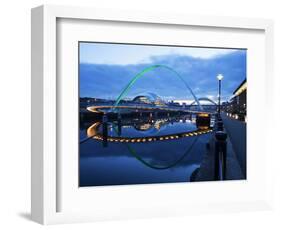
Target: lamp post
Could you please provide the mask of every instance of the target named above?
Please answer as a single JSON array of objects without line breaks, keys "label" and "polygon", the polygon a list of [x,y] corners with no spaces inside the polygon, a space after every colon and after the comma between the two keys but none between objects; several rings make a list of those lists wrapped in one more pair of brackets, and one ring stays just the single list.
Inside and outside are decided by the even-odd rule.
[{"label": "lamp post", "polygon": [[223,79],[223,75],[222,74],[218,74],[217,77],[219,84],[219,89],[218,104],[218,114],[220,118],[221,108],[221,80]]}]

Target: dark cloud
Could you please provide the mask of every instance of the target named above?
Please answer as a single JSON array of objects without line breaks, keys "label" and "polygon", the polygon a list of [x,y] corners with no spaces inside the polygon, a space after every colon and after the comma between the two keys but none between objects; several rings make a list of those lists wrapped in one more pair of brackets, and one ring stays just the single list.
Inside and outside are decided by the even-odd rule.
[{"label": "dark cloud", "polygon": [[[124,88],[132,78],[146,67],[157,64],[162,64],[171,67],[180,74],[193,90],[197,97],[202,97],[211,95],[217,97],[217,82],[216,75],[220,73],[224,75],[222,88],[222,92],[224,99],[228,99],[237,86],[246,78],[246,51],[238,50],[231,53],[214,57],[209,59],[195,58],[188,56],[171,55],[165,56],[160,56],[150,57],[151,63],[135,65],[115,65],[93,64],[80,64],[80,97],[86,97],[84,96],[103,98],[117,98]],[[131,89],[128,96],[132,96],[144,92],[152,92],[157,94],[162,97],[182,99],[192,99],[191,95],[186,89],[182,82],[166,69],[156,69],[146,74],[137,81]]]}]

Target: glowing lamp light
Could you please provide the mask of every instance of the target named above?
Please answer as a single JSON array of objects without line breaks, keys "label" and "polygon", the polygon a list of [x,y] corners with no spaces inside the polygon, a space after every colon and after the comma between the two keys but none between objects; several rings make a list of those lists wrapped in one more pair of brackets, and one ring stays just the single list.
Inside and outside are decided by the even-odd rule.
[{"label": "glowing lamp light", "polygon": [[219,81],[223,79],[223,75],[222,74],[218,74],[217,77],[217,78]]}]

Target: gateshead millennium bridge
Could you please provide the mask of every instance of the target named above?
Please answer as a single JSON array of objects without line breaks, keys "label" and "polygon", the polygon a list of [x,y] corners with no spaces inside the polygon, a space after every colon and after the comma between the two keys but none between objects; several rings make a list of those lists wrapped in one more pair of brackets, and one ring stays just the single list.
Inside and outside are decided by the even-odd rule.
[{"label": "gateshead millennium bridge", "polygon": [[[214,176],[216,180],[223,180],[228,177],[233,179],[235,176],[227,176],[226,171],[227,159],[226,161],[227,137],[222,119],[220,115],[220,103],[218,104],[209,98],[205,97],[197,98],[185,80],[173,69],[164,65],[154,65],[146,68],[134,76],[131,80],[123,89],[115,101],[101,100],[89,103],[82,109],[80,105],[80,115],[82,120],[93,121],[86,129],[86,138],[80,140],[80,144],[84,144],[90,140],[101,141],[106,148],[109,142],[114,143],[123,143],[132,155],[138,160],[148,167],[155,169],[167,169],[173,167],[181,161],[192,150],[193,146],[201,135],[210,135],[210,141],[207,145],[210,153],[204,162],[208,162],[206,167],[203,163],[199,175],[196,171],[196,176],[197,180],[205,180],[209,175],[210,168],[212,168]],[[134,84],[148,72],[158,68],[162,68],[167,70],[185,86],[186,90],[192,97],[191,103],[187,105],[179,105],[175,103],[166,102],[159,96],[154,93],[147,92],[137,95],[131,100],[125,99]],[[130,144],[135,144],[139,145],[143,143],[169,141],[186,140],[186,138],[191,139],[193,144],[187,149],[181,157],[171,164],[167,166],[152,165],[137,154]],[[136,121],[142,122],[141,126],[146,128],[138,130],[141,132],[157,124],[161,121],[163,125],[173,124],[173,122],[178,122],[175,117],[183,117],[189,121],[193,121],[197,129],[176,131],[167,134],[165,133],[147,134],[144,136],[131,136],[122,135],[122,129],[126,129],[130,126],[137,130]],[[208,105],[201,105],[202,100],[208,102]],[[132,124],[127,124],[125,120],[129,120]],[[244,176],[236,175],[237,178]],[[213,155],[212,160],[209,156]]]},{"label": "gateshead millennium bridge", "polygon": [[[200,103],[200,100],[206,100],[216,104],[216,103],[211,100],[207,98],[202,98],[198,99],[195,95],[192,90],[187,83],[182,77],[182,76],[173,69],[165,65],[155,65],[148,67],[143,70],[134,76],[131,81],[127,84],[115,101],[114,104],[109,104],[97,105],[97,104],[87,107],[88,111],[96,113],[105,113],[103,114],[115,112],[122,113],[127,113],[131,111],[137,111],[135,112],[144,111],[148,111],[171,112],[181,112],[201,114],[202,112],[206,113]],[[158,96],[152,93],[145,93],[148,95],[140,95],[136,97],[130,102],[122,103],[122,99],[124,99],[134,84],[148,72],[158,68],[162,68],[167,70],[171,72],[172,76],[173,76],[180,80],[186,88],[188,92],[192,95],[194,101],[191,105],[197,104],[198,110],[189,110],[188,108],[184,108],[167,104],[161,100]],[[208,114],[212,114],[209,111]]]},{"label": "gateshead millennium bridge", "polygon": [[[126,85],[117,98],[115,102],[104,102],[99,104],[97,103],[87,106],[87,110],[93,113],[102,114],[103,123],[107,122],[109,116],[115,117],[120,123],[121,119],[121,116],[127,115],[132,116],[132,114],[136,114],[141,117],[147,114],[151,117],[156,117],[160,114],[167,116],[175,114],[183,114],[196,115],[196,119],[197,125],[201,127],[197,130],[192,132],[177,133],[172,135],[158,136],[150,136],[142,138],[137,138],[107,137],[105,141],[134,142],[158,141],[163,140],[171,140],[183,137],[190,137],[194,135],[201,135],[211,131],[210,125],[211,115],[216,115],[216,111],[205,111],[199,101],[208,101],[216,105],[216,103],[207,98],[197,98],[185,80],[173,69],[165,65],[154,65],[146,68],[134,76],[130,82]],[[188,107],[176,106],[172,104],[166,103],[157,95],[153,93],[146,93],[136,96],[132,101],[124,101],[124,99],[134,84],[148,72],[158,68],[162,68],[170,71],[173,76],[180,80],[194,99],[190,106],[196,105],[197,110],[192,110]],[[94,132],[89,131],[100,126],[99,121],[91,126],[88,130],[88,137],[92,137],[97,140],[104,140],[105,139],[102,134],[98,134],[96,131]],[[204,130],[201,128],[204,127]]]}]

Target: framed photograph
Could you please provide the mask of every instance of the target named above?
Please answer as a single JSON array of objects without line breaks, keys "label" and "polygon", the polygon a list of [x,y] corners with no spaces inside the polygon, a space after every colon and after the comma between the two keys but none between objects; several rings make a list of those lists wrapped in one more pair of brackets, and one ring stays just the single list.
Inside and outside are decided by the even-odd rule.
[{"label": "framed photograph", "polygon": [[[196,213],[266,209],[271,207],[272,187],[270,138],[256,131],[261,121],[270,124],[270,115],[274,102],[272,87],[274,83],[273,70],[273,24],[271,20],[238,18],[158,14],[141,12],[105,11],[73,7],[53,6],[41,6],[32,10],[32,219],[43,224],[164,216],[181,215]],[[259,132],[270,133],[273,125],[266,125]]]}]

